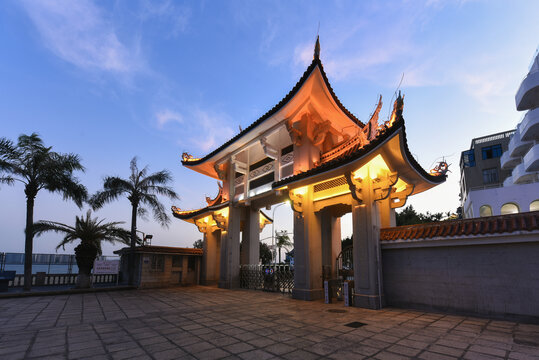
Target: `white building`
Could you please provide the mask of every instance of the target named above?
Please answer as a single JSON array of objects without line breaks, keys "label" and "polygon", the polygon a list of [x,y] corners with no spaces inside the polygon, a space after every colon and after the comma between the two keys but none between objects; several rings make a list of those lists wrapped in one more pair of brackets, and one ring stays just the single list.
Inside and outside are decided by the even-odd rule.
[{"label": "white building", "polygon": [[[468,176],[470,163],[467,157],[471,150],[463,152],[461,159],[461,196],[464,218],[496,215],[539,210],[539,52],[536,52],[528,73],[522,82],[515,96],[516,107],[518,111],[526,111],[521,122],[517,126],[509,141],[508,145],[499,158],[499,173],[511,172],[509,176],[500,179],[496,172],[496,181],[492,182],[495,165],[492,169],[483,169],[483,187],[469,187],[469,177],[477,182],[477,176],[472,177]],[[472,164],[477,165],[474,157]],[[481,159],[477,159],[477,163],[481,163]],[[499,179],[500,183],[496,184]]]}]

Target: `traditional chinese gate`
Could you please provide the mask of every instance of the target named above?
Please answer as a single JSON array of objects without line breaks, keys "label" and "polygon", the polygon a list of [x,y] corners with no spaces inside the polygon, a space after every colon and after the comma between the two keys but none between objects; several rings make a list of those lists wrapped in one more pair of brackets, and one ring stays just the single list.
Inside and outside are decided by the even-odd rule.
[{"label": "traditional chinese gate", "polygon": [[[381,95],[368,122],[363,123],[346,109],[333,92],[320,60],[320,45],[317,39],[313,60],[298,83],[278,104],[227,142],[202,158],[196,158],[187,153],[183,153],[182,164],[198,173],[222,181],[217,198],[207,198],[207,206],[197,210],[172,209],[174,217],[195,224],[204,237],[204,253],[201,278],[203,284],[217,284],[223,288],[246,288],[293,293],[295,299],[312,300],[324,298],[323,279],[338,279],[338,270],[349,279],[355,270],[354,288],[354,306],[375,309],[383,308],[384,300],[380,244],[380,228],[395,226],[395,209],[404,206],[408,197],[425,191],[445,181],[445,168],[427,172],[416,161],[408,148],[403,117],[404,97],[399,93],[389,117],[380,123],[379,116],[382,106]],[[260,210],[289,200],[294,213],[294,270],[279,267],[271,269],[255,265],[259,260],[259,236],[261,229],[272,221]],[[340,269],[334,261],[341,251],[340,216],[352,212],[353,249],[342,253]]]}]

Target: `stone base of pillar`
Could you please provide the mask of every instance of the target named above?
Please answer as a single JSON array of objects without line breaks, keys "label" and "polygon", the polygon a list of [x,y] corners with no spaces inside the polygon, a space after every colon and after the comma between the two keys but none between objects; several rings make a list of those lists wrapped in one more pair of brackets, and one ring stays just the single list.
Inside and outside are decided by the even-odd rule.
[{"label": "stone base of pillar", "polygon": [[325,298],[324,297],[324,290],[322,289],[298,289],[294,288],[292,292],[292,297],[295,299],[309,301],[321,299]]},{"label": "stone base of pillar", "polygon": [[218,280],[201,280],[200,283],[200,285],[207,286],[213,286],[218,285]]},{"label": "stone base of pillar", "polygon": [[379,310],[385,306],[385,299],[383,295],[382,296],[376,295],[372,295],[354,294],[354,307],[364,308],[369,309],[375,310]]},{"label": "stone base of pillar", "polygon": [[234,282],[226,281],[220,281],[218,282],[218,286],[219,288],[228,289],[238,289],[240,286],[239,281],[232,281]]}]

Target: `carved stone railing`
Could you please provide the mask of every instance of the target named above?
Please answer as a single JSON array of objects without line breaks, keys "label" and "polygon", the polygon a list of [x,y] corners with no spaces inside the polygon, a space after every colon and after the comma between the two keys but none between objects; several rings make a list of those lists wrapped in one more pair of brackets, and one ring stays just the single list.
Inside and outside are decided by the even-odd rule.
[{"label": "carved stone railing", "polygon": [[[76,285],[78,274],[32,274],[32,286],[51,286],[72,285]],[[98,275],[92,275],[92,284],[113,284],[117,282],[118,274],[100,274]],[[9,282],[9,287],[22,287],[24,284],[24,274],[16,274],[14,280]]]}]

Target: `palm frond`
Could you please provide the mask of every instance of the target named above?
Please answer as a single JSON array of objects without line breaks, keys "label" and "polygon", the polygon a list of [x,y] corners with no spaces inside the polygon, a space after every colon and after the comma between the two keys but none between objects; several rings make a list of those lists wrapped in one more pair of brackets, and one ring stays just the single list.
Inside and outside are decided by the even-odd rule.
[{"label": "palm frond", "polygon": [[87,210],[86,216],[76,216],[74,227],[57,222],[47,221],[40,221],[34,224],[33,230],[35,235],[39,235],[48,231],[61,232],[66,234],[62,241],[57,245],[57,249],[78,239],[83,243],[92,244],[101,254],[101,241],[116,242],[121,242],[125,244],[129,244],[130,235],[129,231],[119,227],[124,222],[104,222],[104,219],[100,220],[97,218],[91,218],[91,210]]},{"label": "palm frond", "polygon": [[58,233],[64,233],[68,234],[74,232],[76,228],[57,222],[50,221],[40,220],[42,221],[35,222],[32,227],[34,235],[38,237],[45,232],[52,231]]},{"label": "palm frond", "polygon": [[132,187],[130,183],[125,180],[118,177],[106,177],[104,181],[104,190],[96,193],[90,198],[88,202],[92,208],[95,210],[100,208],[107,203],[117,200],[120,196],[126,193],[130,193]]},{"label": "palm frond", "polygon": [[141,202],[149,206],[153,213],[155,220],[162,226],[168,228],[169,222],[170,224],[170,219],[162,203],[160,203],[156,196],[152,194],[144,194],[141,198]]}]

